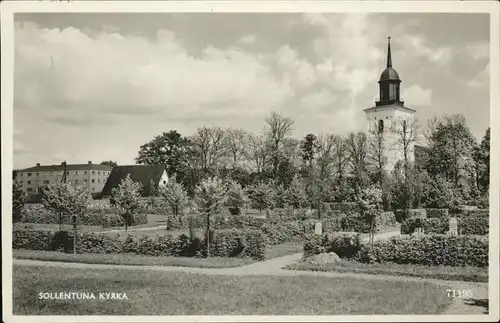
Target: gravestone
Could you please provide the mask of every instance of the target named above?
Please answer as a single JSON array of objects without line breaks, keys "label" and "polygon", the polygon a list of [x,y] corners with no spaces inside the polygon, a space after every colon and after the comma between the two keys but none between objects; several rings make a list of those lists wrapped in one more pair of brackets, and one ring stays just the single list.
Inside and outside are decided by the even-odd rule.
[{"label": "gravestone", "polygon": [[449,221],[449,234],[453,236],[459,235],[458,234],[458,227],[457,218],[453,217],[451,217]]},{"label": "gravestone", "polygon": [[322,224],[321,222],[317,222],[315,225],[315,234],[318,235],[322,235]]}]

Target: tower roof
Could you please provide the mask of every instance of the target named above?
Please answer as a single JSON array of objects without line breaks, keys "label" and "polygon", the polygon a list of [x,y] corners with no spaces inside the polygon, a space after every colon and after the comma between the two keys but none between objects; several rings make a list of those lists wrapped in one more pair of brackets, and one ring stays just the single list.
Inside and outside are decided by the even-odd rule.
[{"label": "tower roof", "polygon": [[386,68],[382,73],[379,81],[390,81],[388,80],[397,81],[401,81],[397,72],[392,66],[391,46],[390,41],[391,37],[388,37],[388,43],[387,60],[387,64]]}]

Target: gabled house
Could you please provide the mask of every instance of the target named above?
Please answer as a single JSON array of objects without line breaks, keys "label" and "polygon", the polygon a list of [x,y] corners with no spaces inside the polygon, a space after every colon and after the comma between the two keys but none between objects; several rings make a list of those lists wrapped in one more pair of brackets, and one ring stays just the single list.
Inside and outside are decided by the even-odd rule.
[{"label": "gabled house", "polygon": [[102,191],[102,197],[111,197],[112,189],[118,186],[121,182],[129,173],[132,180],[141,184],[143,189],[141,193],[142,197],[150,196],[152,191],[157,191],[161,186],[166,185],[169,179],[164,165],[161,164],[157,165],[140,165],[118,166],[114,167]]}]

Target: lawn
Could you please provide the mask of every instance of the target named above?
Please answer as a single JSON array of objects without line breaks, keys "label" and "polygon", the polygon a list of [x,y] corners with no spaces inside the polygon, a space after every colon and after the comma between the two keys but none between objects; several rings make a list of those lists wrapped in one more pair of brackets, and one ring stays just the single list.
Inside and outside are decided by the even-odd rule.
[{"label": "lawn", "polygon": [[[234,276],[223,276],[122,269],[76,269],[36,266],[13,266],[13,314],[18,315],[337,315],[440,314],[449,306],[451,299],[447,297],[445,287],[427,283],[361,280],[344,278],[340,279],[320,277]],[[40,292],[46,293],[73,292],[95,293],[97,300],[61,300],[39,299]],[[128,300],[99,300],[99,292],[125,293]]]},{"label": "lawn", "polygon": [[344,261],[341,263],[335,264],[315,265],[308,263],[300,263],[287,266],[286,269],[315,271],[328,272],[345,272],[369,274],[380,274],[400,276],[408,276],[448,280],[482,282],[488,282],[488,268],[464,267],[434,266],[413,265],[411,264],[406,265],[402,264],[368,264],[355,261]]},{"label": "lawn", "polygon": [[207,259],[203,258],[163,256],[156,257],[131,254],[69,254],[60,252],[50,251],[18,250],[13,250],[13,258],[24,259],[48,261],[99,264],[125,265],[148,266],[177,266],[186,267],[209,268],[225,268],[238,267],[249,264],[254,263],[256,260],[244,258],[234,258],[212,257]]}]

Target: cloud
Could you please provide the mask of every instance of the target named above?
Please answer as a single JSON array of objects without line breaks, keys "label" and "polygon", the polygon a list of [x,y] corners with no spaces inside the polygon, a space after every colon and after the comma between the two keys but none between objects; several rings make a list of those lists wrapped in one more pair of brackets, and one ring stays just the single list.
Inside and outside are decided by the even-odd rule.
[{"label": "cloud", "polygon": [[471,56],[474,60],[488,60],[490,55],[490,49],[489,42],[481,41],[480,42],[476,42],[468,44],[467,45],[464,50],[467,54]]},{"label": "cloud", "polygon": [[417,85],[414,85],[408,88],[407,88],[402,91],[402,96],[403,100],[407,102],[411,106],[428,106],[432,104],[432,89],[425,89]]},{"label": "cloud", "polygon": [[253,35],[247,35],[240,38],[239,41],[240,44],[243,44],[247,45],[252,44],[256,42],[256,36],[252,34]]},{"label": "cloud", "polygon": [[490,63],[488,62],[484,68],[484,69],[480,70],[474,77],[467,81],[467,86],[478,89],[487,89],[489,85],[490,77]]}]

